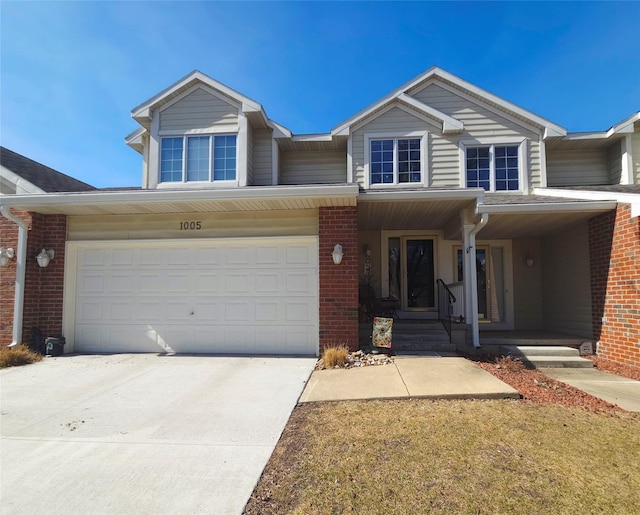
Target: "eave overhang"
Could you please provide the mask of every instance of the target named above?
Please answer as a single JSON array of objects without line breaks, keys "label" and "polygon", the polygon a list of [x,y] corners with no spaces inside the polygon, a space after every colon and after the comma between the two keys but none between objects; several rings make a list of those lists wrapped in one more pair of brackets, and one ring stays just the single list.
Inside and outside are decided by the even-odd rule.
[{"label": "eave overhang", "polygon": [[103,191],[78,193],[17,195],[0,197],[0,203],[6,206],[43,214],[89,215],[183,213],[192,212],[222,212],[312,209],[323,207],[356,206],[359,186],[352,184],[333,185],[251,187],[239,189],[195,190],[161,190]]}]

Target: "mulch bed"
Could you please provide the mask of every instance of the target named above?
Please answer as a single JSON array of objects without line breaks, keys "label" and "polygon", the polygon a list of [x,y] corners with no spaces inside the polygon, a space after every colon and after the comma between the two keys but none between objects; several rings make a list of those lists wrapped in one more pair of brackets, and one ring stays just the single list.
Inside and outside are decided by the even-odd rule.
[{"label": "mulch bed", "polygon": [[[524,368],[517,360],[499,360],[495,362],[476,361],[477,365],[511,386],[519,392],[525,402],[542,404],[547,403],[554,403],[573,408],[579,408],[598,413],[612,413],[625,412],[622,408],[595,397],[566,384],[550,378],[538,371]],[[640,369],[595,357],[591,357],[596,369],[632,379],[640,380]]]}]

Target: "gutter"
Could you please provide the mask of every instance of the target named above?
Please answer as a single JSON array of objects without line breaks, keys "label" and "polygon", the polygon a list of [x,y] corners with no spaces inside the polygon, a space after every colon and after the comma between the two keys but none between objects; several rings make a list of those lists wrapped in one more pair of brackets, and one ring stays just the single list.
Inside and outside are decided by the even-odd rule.
[{"label": "gutter", "polygon": [[6,205],[17,207],[38,207],[52,205],[80,205],[123,204],[140,202],[153,203],[177,202],[216,201],[263,200],[282,200],[300,198],[310,199],[323,198],[357,197],[359,189],[356,184],[339,184],[341,185],[311,186],[281,186],[216,189],[207,190],[193,189],[172,190],[168,189],[126,191],[122,192],[102,191],[75,193],[58,193],[19,195],[13,195],[3,200]]},{"label": "gutter", "polygon": [[5,205],[0,205],[0,212],[4,217],[18,225],[18,245],[16,261],[17,266],[16,270],[13,323],[13,328],[12,343],[8,346],[12,348],[20,344],[22,339],[24,293],[26,266],[27,234],[27,223],[22,220],[11,213],[10,208]]}]

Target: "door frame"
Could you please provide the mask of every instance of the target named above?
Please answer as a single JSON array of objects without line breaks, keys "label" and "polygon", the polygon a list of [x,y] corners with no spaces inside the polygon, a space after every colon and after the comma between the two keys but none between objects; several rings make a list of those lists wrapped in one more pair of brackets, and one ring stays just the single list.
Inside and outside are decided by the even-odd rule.
[{"label": "door frame", "polygon": [[433,240],[434,291],[434,308],[408,308],[405,297],[406,288],[406,266],[404,252],[401,261],[401,284],[402,292],[401,305],[398,311],[402,314],[402,318],[412,318],[437,319],[437,309],[438,303],[436,281],[439,276],[439,267],[440,263],[439,250],[439,243],[440,235],[439,231],[423,231],[419,230],[401,231],[386,231],[382,230],[380,234],[381,264],[380,279],[382,297],[389,297],[389,249],[388,242],[389,238],[400,238],[401,244],[401,249],[407,239],[428,239]]},{"label": "door frame", "polygon": [[[492,260],[491,251],[492,247],[503,247],[503,268],[504,290],[504,317],[502,322],[493,322],[489,319],[483,319],[479,326],[481,330],[513,330],[514,326],[514,300],[513,289],[514,285],[513,272],[512,240],[476,240],[476,250],[481,248],[487,250],[487,258]],[[456,243],[452,248],[452,259],[454,275],[454,281],[457,281],[457,265],[458,267],[457,255],[458,251],[462,249],[462,244]],[[487,290],[487,305],[490,305],[489,290]]]}]

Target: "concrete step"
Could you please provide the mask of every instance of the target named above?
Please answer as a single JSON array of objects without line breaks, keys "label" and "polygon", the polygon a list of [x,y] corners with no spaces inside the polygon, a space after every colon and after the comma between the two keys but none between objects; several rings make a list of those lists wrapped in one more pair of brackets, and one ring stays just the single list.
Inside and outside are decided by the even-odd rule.
[{"label": "concrete step", "polygon": [[533,346],[511,345],[503,345],[499,347],[501,355],[509,355],[519,359],[529,368],[593,368],[593,363],[590,359],[580,358],[578,349],[572,347],[560,346]]},{"label": "concrete step", "polygon": [[593,363],[591,360],[579,357],[547,356],[528,356],[520,358],[527,367],[534,368],[593,368]]},{"label": "concrete step", "polygon": [[515,357],[544,356],[579,357],[579,352],[577,348],[564,346],[533,346],[511,345],[502,345],[500,348],[502,354],[508,354]]}]

